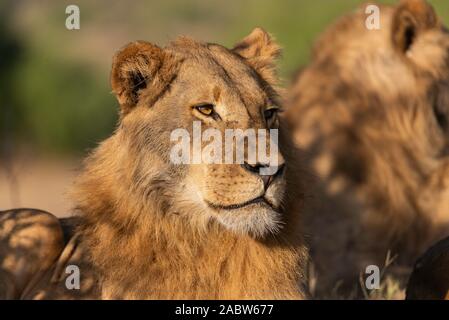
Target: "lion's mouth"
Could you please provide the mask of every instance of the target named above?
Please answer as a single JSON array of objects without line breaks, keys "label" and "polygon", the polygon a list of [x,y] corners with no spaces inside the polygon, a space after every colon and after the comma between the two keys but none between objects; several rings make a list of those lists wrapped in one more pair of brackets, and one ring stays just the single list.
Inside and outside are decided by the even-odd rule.
[{"label": "lion's mouth", "polygon": [[226,205],[214,204],[208,201],[206,201],[209,207],[210,207],[217,210],[234,210],[243,208],[252,205],[256,204],[263,203],[269,206],[273,209],[276,210],[275,206],[270,202],[263,196],[261,196],[239,204]]}]

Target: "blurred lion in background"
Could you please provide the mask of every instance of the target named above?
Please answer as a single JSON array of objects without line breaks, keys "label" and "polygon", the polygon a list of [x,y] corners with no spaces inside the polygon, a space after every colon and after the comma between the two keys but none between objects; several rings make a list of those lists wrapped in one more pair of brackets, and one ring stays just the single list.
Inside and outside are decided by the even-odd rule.
[{"label": "blurred lion in background", "polygon": [[377,265],[382,269],[387,254],[396,257],[395,263],[388,269],[402,288],[416,257],[433,243],[449,234],[449,34],[430,5],[422,0],[401,1],[397,6],[380,6],[380,29],[369,30],[365,25],[368,16],[364,6],[356,12],[344,17],[328,29],[316,43],[311,63],[300,72],[291,89],[285,118],[289,120],[297,145],[308,153],[310,164],[319,180],[313,208],[308,211],[306,233],[309,238],[316,274],[316,286],[312,289],[317,297],[329,297],[334,295],[357,296],[361,293],[358,283],[368,265]]}]

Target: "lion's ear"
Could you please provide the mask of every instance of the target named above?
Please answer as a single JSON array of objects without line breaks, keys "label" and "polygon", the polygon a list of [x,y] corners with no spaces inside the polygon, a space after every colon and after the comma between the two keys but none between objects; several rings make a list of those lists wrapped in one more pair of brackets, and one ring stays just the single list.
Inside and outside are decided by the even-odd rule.
[{"label": "lion's ear", "polygon": [[407,52],[413,44],[417,37],[424,31],[434,28],[438,25],[438,18],[432,6],[426,0],[402,0],[397,8],[393,18],[392,29],[392,37],[394,46],[402,52]]},{"label": "lion's ear", "polygon": [[150,87],[151,94],[146,94],[146,102],[150,105],[155,101],[151,101],[151,97],[157,97],[160,93],[170,81],[170,77],[174,76],[170,71],[172,63],[172,57],[159,47],[150,43],[142,41],[137,41],[127,45],[114,56],[113,61],[111,75],[111,83],[112,89],[120,104],[122,114],[128,113],[139,101],[139,95],[141,90],[145,88]]},{"label": "lion's ear", "polygon": [[268,82],[273,84],[277,83],[276,60],[281,55],[281,49],[272,36],[262,29],[260,28],[255,28],[251,33],[235,46],[232,50],[239,55],[247,60],[252,67]]}]

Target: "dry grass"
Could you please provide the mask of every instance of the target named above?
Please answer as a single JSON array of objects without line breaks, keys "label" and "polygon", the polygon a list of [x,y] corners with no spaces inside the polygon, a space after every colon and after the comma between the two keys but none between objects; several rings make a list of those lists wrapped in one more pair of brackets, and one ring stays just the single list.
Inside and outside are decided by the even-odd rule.
[{"label": "dry grass", "polygon": [[401,267],[395,265],[396,256],[392,256],[388,251],[384,264],[381,269],[380,276],[380,285],[379,289],[368,290],[365,285],[365,278],[363,274],[360,274],[358,283],[354,283],[354,289],[349,293],[343,295],[339,292],[340,290],[341,282],[337,282],[332,290],[328,293],[324,295],[317,295],[315,289],[319,280],[317,277],[313,263],[310,263],[308,267],[308,286],[311,299],[338,300],[352,300],[356,299],[361,300],[401,300],[405,299],[405,285],[408,277],[409,269]]}]

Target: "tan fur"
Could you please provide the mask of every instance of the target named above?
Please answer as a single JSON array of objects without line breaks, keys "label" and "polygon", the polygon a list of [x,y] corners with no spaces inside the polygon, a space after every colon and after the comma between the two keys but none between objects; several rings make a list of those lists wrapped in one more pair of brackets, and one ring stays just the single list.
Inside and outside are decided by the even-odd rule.
[{"label": "tan fur", "polygon": [[[303,264],[306,258],[299,222],[304,193],[302,168],[290,160],[293,155],[283,128],[281,126],[281,162],[286,162],[286,169],[273,176],[270,184],[265,186],[262,178],[239,164],[213,165],[200,164],[175,165],[170,162],[170,132],[180,127],[192,132],[192,120],[201,121],[203,129],[253,128],[260,129],[279,128],[279,118],[264,119],[264,109],[279,104],[272,69],[278,48],[269,35],[258,28],[232,51],[219,45],[202,43],[183,37],[164,48],[142,41],[131,43],[119,52],[114,59],[111,77],[112,88],[121,106],[121,119],[115,133],[98,147],[85,161],[85,168],[77,180],[73,193],[80,221],[76,231],[53,266],[26,290],[25,298],[51,298],[200,299],[296,299],[304,297],[303,280]],[[64,269],[69,264],[80,265],[82,280],[81,291],[64,290]],[[213,104],[216,115],[209,117],[199,114],[195,106],[203,103]],[[263,197],[263,202],[244,204],[258,197]]]},{"label": "tan fur", "polygon": [[368,30],[365,26],[365,6],[338,21],[322,35],[315,46],[312,61],[297,78],[292,88],[286,117],[293,125],[297,144],[310,155],[310,163],[319,179],[314,207],[307,216],[307,232],[311,239],[311,252],[316,264],[318,275],[318,294],[330,295],[331,291],[341,286],[351,289],[358,286],[359,273],[364,274],[366,265],[375,264],[382,268],[388,250],[398,257],[396,266],[410,267],[417,256],[434,241],[449,233],[449,148],[449,130],[447,123],[449,116],[449,35],[439,22],[431,6],[422,0],[402,1],[397,7],[381,6],[381,30]]}]

